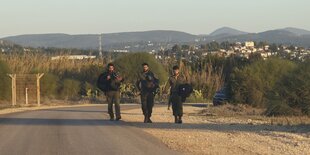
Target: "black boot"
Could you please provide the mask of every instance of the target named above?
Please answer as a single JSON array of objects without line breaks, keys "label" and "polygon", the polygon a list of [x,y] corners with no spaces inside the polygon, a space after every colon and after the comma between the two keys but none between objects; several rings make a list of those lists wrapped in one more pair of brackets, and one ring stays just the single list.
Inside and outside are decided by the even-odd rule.
[{"label": "black boot", "polygon": [[182,116],[179,116],[179,118],[178,123],[181,124],[182,124]]},{"label": "black boot", "polygon": [[119,121],[121,118],[121,116],[117,116],[119,117],[116,117],[116,121]]},{"label": "black boot", "polygon": [[114,121],[114,115],[110,115],[110,121]]},{"label": "black boot", "polygon": [[178,123],[179,121],[177,116],[175,116],[175,123]]},{"label": "black boot", "polygon": [[144,118],[144,123],[148,123],[148,117],[146,115]]},{"label": "black boot", "polygon": [[150,117],[148,117],[147,123],[152,123],[152,119],[151,121]]}]

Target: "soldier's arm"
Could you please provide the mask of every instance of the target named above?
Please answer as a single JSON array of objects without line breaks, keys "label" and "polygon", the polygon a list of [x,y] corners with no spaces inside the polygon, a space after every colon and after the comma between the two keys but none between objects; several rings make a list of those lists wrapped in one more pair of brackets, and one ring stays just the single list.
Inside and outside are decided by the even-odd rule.
[{"label": "soldier's arm", "polygon": [[137,78],[138,77],[136,81],[135,85],[139,92],[140,90],[141,92],[140,82],[141,84],[141,79],[140,74],[137,74]]},{"label": "soldier's arm", "polygon": [[[171,86],[170,81],[170,77],[169,77],[165,84],[163,88],[163,94],[167,94],[168,90],[168,88],[169,90]],[[168,110],[170,110],[171,103],[170,96],[168,99]]]},{"label": "soldier's arm", "polygon": [[117,74],[117,79],[116,77],[117,81],[117,82],[121,83],[122,81],[123,83],[124,79],[119,73],[120,72],[115,73]]},{"label": "soldier's arm", "polygon": [[163,88],[163,94],[167,94],[169,88],[171,87],[170,82],[170,77],[169,77],[165,84]]},{"label": "soldier's arm", "polygon": [[159,79],[157,75],[155,73],[151,72],[152,75],[155,80],[154,81],[157,86],[159,86]]}]

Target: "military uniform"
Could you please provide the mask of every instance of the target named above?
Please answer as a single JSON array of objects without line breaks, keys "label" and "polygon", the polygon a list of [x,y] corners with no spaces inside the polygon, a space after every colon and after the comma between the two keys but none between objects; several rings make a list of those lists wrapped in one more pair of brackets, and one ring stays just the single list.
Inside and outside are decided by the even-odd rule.
[{"label": "military uniform", "polygon": [[180,85],[185,83],[186,81],[185,77],[181,75],[176,76],[174,75],[169,77],[168,81],[165,86],[164,89],[165,93],[170,87],[170,91],[169,104],[171,103],[172,104],[173,114],[174,115],[176,120],[174,121],[177,123],[182,123],[183,109],[182,97],[178,94],[179,88]]},{"label": "military uniform", "polygon": [[[119,75],[119,74],[115,72],[104,72],[100,77],[98,83],[100,83],[105,86],[104,90],[103,90],[107,98],[108,106],[108,114],[110,115],[110,119],[113,120],[114,120],[113,104],[115,104],[115,112],[116,120],[117,120],[121,119],[120,104],[120,93],[119,88],[120,84],[123,80],[120,81],[115,78],[120,76]],[[110,75],[111,79],[107,80],[108,75],[109,77]]]},{"label": "military uniform", "polygon": [[[138,79],[136,85],[139,90],[141,93],[141,106],[144,116],[145,116],[144,121],[146,123],[152,123],[151,119],[150,119],[152,115],[152,111],[154,104],[155,90],[158,84],[158,80],[155,76],[153,72],[149,71],[145,72],[142,72],[138,75]],[[152,79],[147,79],[150,78]]]}]

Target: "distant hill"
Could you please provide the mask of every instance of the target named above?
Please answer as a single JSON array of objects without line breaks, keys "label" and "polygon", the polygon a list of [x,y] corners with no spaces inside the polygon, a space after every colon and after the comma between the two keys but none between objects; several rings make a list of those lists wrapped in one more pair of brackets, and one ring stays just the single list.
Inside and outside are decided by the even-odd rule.
[{"label": "distant hill", "polygon": [[211,37],[210,40],[215,40],[219,42],[227,41],[232,42],[240,42],[249,41],[249,40],[258,42],[263,41],[265,41],[269,43],[283,44],[300,46],[305,47],[310,47],[310,35],[298,33],[299,32],[291,32],[287,30],[283,29],[279,29],[277,30],[272,30],[259,33],[255,33],[240,35],[224,37],[217,38],[215,39]]},{"label": "distant hill", "polygon": [[310,31],[302,29],[295,28],[289,27],[287,28],[281,29],[292,33],[294,33],[294,34],[299,36],[306,35],[310,35]]},{"label": "distant hill", "polygon": [[245,32],[235,29],[228,27],[224,27],[220,28],[209,34],[209,36],[219,36],[217,35],[225,36],[229,36],[240,35],[247,34],[249,33]]},{"label": "distant hill", "polygon": [[[39,47],[47,47],[68,48],[91,49],[97,49],[99,45],[98,40],[99,35],[97,34],[76,35],[60,34],[37,34],[33,35],[23,35],[4,38],[5,39],[24,46]],[[157,42],[173,42],[177,43],[182,42],[193,42],[197,36],[186,33],[175,31],[146,31],[144,32],[132,32],[116,33],[102,34],[102,39],[103,45],[116,44],[131,42],[144,42],[148,41]]]},{"label": "distant hill", "polygon": [[[234,29],[232,28],[224,27],[214,31],[209,35],[193,35],[188,33],[176,31],[168,31],[160,30],[154,31],[134,32],[112,33],[102,34],[103,39],[103,46],[108,47],[123,47],[128,44],[133,45],[140,42],[148,42],[148,41],[160,43],[167,43],[171,44],[178,43],[193,43],[197,39],[202,40],[198,43],[204,44],[202,43],[210,42],[214,40],[220,42],[226,41],[233,42],[255,41],[257,42],[262,41],[266,41],[270,43],[283,44],[293,45],[306,47],[310,47],[310,31],[291,27],[282,29],[272,30],[267,31],[258,33],[249,33]],[[69,34],[37,34],[33,35],[25,35],[15,36],[3,38],[5,40],[7,40],[23,46],[34,47],[48,47],[67,48],[90,49],[98,49],[99,44],[98,41],[99,34],[67,35]]]}]

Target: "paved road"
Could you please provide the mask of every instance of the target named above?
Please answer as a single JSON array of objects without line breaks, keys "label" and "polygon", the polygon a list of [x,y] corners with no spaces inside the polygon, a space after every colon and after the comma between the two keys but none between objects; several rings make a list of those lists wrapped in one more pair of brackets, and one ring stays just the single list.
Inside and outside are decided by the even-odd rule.
[{"label": "paved road", "polygon": [[[132,126],[128,123],[121,121],[109,121],[106,112],[107,107],[103,105],[101,106],[79,107],[51,109],[36,111],[31,111],[20,113],[5,115],[0,116],[0,154],[3,155],[77,155],[93,155],[97,154],[102,155],[123,155],[151,155],[178,154],[170,150],[157,139],[139,129]],[[139,108],[136,106],[129,105],[127,106],[122,106],[122,109]]]}]

